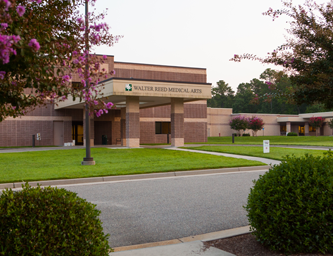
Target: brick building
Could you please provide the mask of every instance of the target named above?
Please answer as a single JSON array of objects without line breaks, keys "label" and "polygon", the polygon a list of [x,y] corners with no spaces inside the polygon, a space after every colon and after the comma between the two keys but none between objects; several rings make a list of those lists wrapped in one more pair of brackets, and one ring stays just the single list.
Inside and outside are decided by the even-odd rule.
[{"label": "brick building", "polygon": [[[333,130],[326,124],[316,132],[308,123],[311,116],[321,116],[328,120],[333,118],[333,112],[303,114],[297,115],[262,114],[233,114],[231,108],[207,108],[207,99],[211,98],[211,84],[206,82],[206,69],[202,68],[177,67],[171,66],[116,62],[113,56],[108,56],[107,61],[101,66],[108,71],[115,69],[116,73],[114,77],[108,77],[103,83],[104,87],[103,91],[106,101],[114,102],[115,108],[100,117],[90,116],[90,145],[101,145],[106,136],[108,145],[119,145],[138,148],[140,144],[163,143],[169,142],[174,146],[181,146],[186,142],[207,142],[207,137],[216,136],[230,136],[234,132],[229,125],[229,121],[232,117],[240,115],[261,117],[265,122],[264,130],[258,131],[257,136],[270,135],[284,135],[288,132],[295,132],[299,135],[333,135]],[[85,141],[84,130],[84,104],[78,101],[68,100],[57,105],[49,104],[29,112],[24,116],[16,118],[8,118],[0,124],[0,147],[13,146],[32,146],[32,135],[40,135],[41,140],[36,141],[37,146],[63,145],[75,141],[75,145],[84,145]],[[73,82],[80,82],[79,77],[73,77]]]},{"label": "brick building", "polygon": [[[100,117],[91,116],[90,125],[90,139],[91,145],[102,145],[102,137],[106,136],[108,145],[121,145],[131,147],[138,147],[140,143],[165,143],[170,142],[174,146],[180,146],[187,142],[207,142],[207,107],[206,100],[211,97],[211,84],[206,82],[206,69],[132,63],[116,62],[113,56],[108,56],[107,62],[102,65],[107,71],[116,70],[115,77],[108,77],[104,82],[103,97],[107,97],[106,101],[113,102],[116,107]],[[19,118],[8,118],[0,124],[0,146],[30,146],[32,142],[32,135],[40,134],[41,140],[36,141],[36,146],[63,145],[74,140],[76,145],[81,145],[85,144],[84,127],[84,104],[78,101],[68,100],[57,105],[51,104],[36,109]],[[73,82],[79,82],[79,77],[73,77]]]}]

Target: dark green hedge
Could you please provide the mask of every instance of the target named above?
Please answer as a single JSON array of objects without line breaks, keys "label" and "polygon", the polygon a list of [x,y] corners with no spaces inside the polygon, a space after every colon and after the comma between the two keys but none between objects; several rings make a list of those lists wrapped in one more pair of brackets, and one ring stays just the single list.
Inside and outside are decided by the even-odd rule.
[{"label": "dark green hedge", "polygon": [[27,183],[21,191],[14,192],[10,189],[4,190],[0,197],[0,255],[4,255],[8,256],[15,255],[94,255],[108,255],[110,248],[108,244],[108,235],[104,235],[101,223],[98,217],[101,212],[96,209],[94,204],[90,203],[83,199],[78,197],[76,193],[61,189],[48,187],[44,188],[39,187],[31,188]]},{"label": "dark green hedge", "polygon": [[289,136],[298,136],[298,134],[294,132],[290,132],[286,135]]},{"label": "dark green hedge", "polygon": [[325,157],[314,157],[310,154],[300,158],[287,156],[280,165],[276,165],[257,180],[249,195],[247,204],[245,207],[250,224],[258,241],[264,245],[275,251],[281,251],[285,253],[303,252],[310,253],[314,252],[333,253],[333,161],[332,152],[330,151]]}]

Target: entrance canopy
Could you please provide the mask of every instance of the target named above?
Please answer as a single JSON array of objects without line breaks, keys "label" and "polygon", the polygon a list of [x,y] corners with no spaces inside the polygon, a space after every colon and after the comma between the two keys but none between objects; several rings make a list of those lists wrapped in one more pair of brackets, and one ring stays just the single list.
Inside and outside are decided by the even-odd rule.
[{"label": "entrance canopy", "polygon": [[[111,78],[102,82],[101,83],[104,88],[102,91],[103,95],[99,97],[107,98],[104,102],[112,102],[119,108],[126,107],[126,97],[131,96],[139,97],[139,108],[145,108],[171,104],[171,99],[176,98],[183,99],[183,102],[211,99],[211,83],[205,83],[181,82],[148,80],[140,79]],[[71,108],[72,109],[82,109],[85,104],[77,99],[75,101],[71,100],[67,100],[63,102],[59,102],[55,109]]]}]

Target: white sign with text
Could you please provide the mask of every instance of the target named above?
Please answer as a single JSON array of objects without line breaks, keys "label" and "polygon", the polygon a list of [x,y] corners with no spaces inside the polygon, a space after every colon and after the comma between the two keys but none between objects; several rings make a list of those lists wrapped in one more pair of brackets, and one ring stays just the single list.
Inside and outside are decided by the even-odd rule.
[{"label": "white sign with text", "polygon": [[263,153],[269,153],[270,151],[270,149],[269,140],[264,140],[263,143]]}]

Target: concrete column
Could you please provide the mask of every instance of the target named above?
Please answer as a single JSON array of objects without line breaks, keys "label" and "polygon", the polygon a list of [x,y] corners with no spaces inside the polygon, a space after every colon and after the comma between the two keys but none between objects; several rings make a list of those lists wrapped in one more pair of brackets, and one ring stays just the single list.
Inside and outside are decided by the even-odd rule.
[{"label": "concrete column", "polygon": [[171,101],[171,146],[175,147],[179,147],[184,146],[184,104],[183,99],[176,98],[172,98]]},{"label": "concrete column", "polygon": [[121,144],[122,146],[126,146],[126,108],[121,108],[121,123],[120,127],[121,131]]},{"label": "concrete column", "polygon": [[291,124],[292,123],[288,122],[286,124],[286,131],[287,133],[291,132]]},{"label": "concrete column", "polygon": [[305,136],[309,136],[309,123],[307,122],[306,121],[304,126],[305,130]]},{"label": "concrete column", "polygon": [[127,96],[126,99],[126,146],[130,148],[140,147],[140,126],[139,105],[139,97],[135,96]]},{"label": "concrete column", "polygon": [[[91,113],[90,118],[90,146],[94,146],[94,115],[95,114]],[[86,145],[85,128],[85,108],[84,106],[83,115],[83,125],[84,129],[83,134],[83,143],[84,147]]]}]

